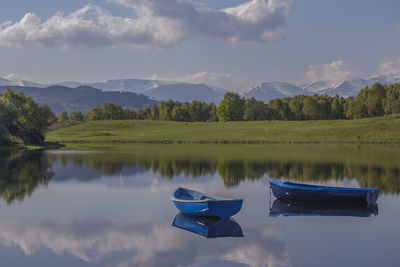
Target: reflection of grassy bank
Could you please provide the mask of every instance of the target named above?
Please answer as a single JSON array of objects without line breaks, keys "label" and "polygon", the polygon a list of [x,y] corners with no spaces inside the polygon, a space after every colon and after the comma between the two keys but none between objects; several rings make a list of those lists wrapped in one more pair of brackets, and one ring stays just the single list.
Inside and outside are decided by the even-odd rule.
[{"label": "reflection of grassy bank", "polygon": [[46,142],[42,145],[35,145],[37,146],[29,145],[22,145],[4,146],[0,146],[0,152],[7,152],[24,151],[37,150],[56,149],[65,146],[57,143],[47,142]]},{"label": "reflection of grassy bank", "polygon": [[47,134],[47,141],[64,142],[188,142],[278,142],[282,143],[297,142],[387,142],[400,143],[400,120],[395,114],[386,118],[382,117],[352,120],[303,121],[260,121],[238,122],[202,122],[192,123],[161,121],[142,121],[138,120],[116,121],[92,121],[52,131]]}]

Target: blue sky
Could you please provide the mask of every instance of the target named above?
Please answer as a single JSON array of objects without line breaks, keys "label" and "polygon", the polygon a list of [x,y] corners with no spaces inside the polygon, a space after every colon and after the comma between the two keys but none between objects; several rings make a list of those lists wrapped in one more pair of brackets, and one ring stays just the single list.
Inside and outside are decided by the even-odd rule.
[{"label": "blue sky", "polygon": [[[191,82],[204,82],[223,87],[237,89],[252,83],[264,81],[285,81],[297,84],[323,79],[340,80],[366,76],[379,73],[388,74],[400,73],[400,0],[354,0],[350,1],[308,0],[205,0],[201,1],[175,0],[34,0],[2,0],[0,14],[0,77],[13,78],[24,78],[40,82],[54,82],[72,80],[85,82],[121,78],[150,78],[180,80]],[[80,10],[81,14],[69,15]]]}]

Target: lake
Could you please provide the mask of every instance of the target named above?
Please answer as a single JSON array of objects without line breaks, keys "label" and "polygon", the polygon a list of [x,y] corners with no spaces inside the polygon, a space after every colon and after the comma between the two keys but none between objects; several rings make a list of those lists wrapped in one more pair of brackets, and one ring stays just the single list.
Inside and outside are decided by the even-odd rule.
[{"label": "lake", "polygon": [[[348,145],[181,145],[117,145],[97,144],[66,147],[61,150],[8,153],[0,153],[0,255],[3,266],[398,266],[398,252],[400,248],[400,147],[379,145],[364,146]],[[231,234],[228,226],[224,237],[211,238],[173,226],[175,218],[181,216],[169,197],[170,193],[180,186],[217,195],[244,199],[242,210],[227,224],[241,230],[242,236]],[[378,188],[380,193],[376,207],[308,205],[288,206],[280,203],[270,195],[268,182],[270,178],[315,184]],[[219,221],[197,221],[192,218],[186,218],[206,230],[216,227]]]}]

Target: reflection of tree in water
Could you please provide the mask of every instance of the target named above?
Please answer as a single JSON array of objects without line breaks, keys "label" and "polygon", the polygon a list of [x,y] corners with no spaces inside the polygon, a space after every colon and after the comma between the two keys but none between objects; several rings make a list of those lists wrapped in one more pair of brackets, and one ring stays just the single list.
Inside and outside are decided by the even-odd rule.
[{"label": "reflection of tree in water", "polygon": [[138,167],[158,173],[164,177],[172,178],[179,175],[198,177],[206,175],[212,175],[217,172],[221,177],[227,187],[233,187],[238,186],[243,180],[257,180],[266,175],[275,178],[289,179],[301,182],[325,182],[333,180],[340,182],[346,177],[349,179],[356,179],[360,186],[365,187],[372,187],[379,188],[381,192],[392,193],[400,193],[400,169],[396,167],[383,165],[377,165],[347,162],[324,163],[312,161],[297,161],[273,160],[269,159],[261,160],[231,159],[227,156],[210,158],[204,157],[194,158],[176,155],[147,154],[101,153],[94,153],[92,154],[60,154],[60,161],[65,163],[69,160],[74,166],[80,166],[84,161],[92,169],[101,172],[106,175],[119,174],[123,168]]},{"label": "reflection of tree in water", "polygon": [[27,194],[29,197],[35,189],[40,185],[47,185],[53,176],[54,174],[50,168],[52,164],[51,160],[44,152],[25,152],[21,153],[11,153],[1,154],[0,159],[0,197],[6,200],[9,205],[16,200],[23,200]]},{"label": "reflection of tree in water", "polygon": [[313,160],[287,160],[283,159],[277,160],[269,158],[250,159],[239,157],[233,158],[226,154],[212,157],[208,154],[197,157],[179,154],[145,153],[117,153],[113,152],[99,153],[59,153],[55,154],[43,152],[3,153],[0,158],[0,197],[10,203],[17,199],[24,199],[25,195],[30,195],[37,186],[41,184],[47,185],[53,175],[50,168],[56,159],[64,168],[81,168],[84,164],[91,169],[100,172],[105,176],[117,174],[122,172],[129,173],[129,168],[139,168],[159,174],[164,177],[173,178],[180,175],[191,177],[200,177],[219,173],[226,187],[235,187],[245,180],[257,180],[267,175],[274,178],[290,179],[301,182],[313,182],[342,181],[345,177],[349,179],[356,179],[360,186],[377,188],[384,193],[396,194],[400,193],[400,168],[392,164],[378,164],[359,162],[335,161],[331,163],[328,161],[320,162]]}]

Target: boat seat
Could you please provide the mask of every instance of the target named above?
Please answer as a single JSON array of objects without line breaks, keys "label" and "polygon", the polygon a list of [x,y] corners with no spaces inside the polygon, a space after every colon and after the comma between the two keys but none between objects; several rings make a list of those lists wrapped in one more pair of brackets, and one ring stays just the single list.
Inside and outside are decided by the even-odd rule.
[{"label": "boat seat", "polygon": [[206,197],[208,196],[203,196],[199,199],[202,200],[216,200],[214,198]]}]

